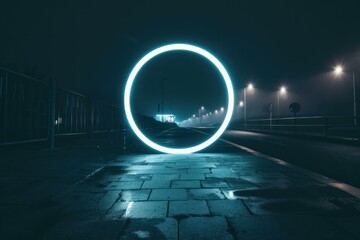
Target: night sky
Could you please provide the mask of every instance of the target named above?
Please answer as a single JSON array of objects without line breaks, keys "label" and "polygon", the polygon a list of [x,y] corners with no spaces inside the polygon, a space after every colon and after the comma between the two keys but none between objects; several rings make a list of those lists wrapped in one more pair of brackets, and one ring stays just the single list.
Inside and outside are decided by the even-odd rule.
[{"label": "night sky", "polygon": [[[352,86],[349,78],[334,79],[330,72],[333,65],[342,62],[348,71],[356,71],[360,85],[360,29],[359,1],[213,1],[53,1],[4,1],[0,2],[0,65],[9,68],[56,81],[57,85],[122,106],[123,92],[126,79],[131,69],[141,57],[149,51],[164,44],[180,42],[198,45],[210,51],[221,60],[229,72],[234,83],[237,101],[242,100],[241,89],[249,82],[253,82],[256,90],[249,98],[248,105],[249,117],[263,116],[267,114],[267,105],[275,102],[277,89],[282,84],[286,84],[289,92],[287,98],[282,99],[282,115],[290,114],[286,106],[291,102],[296,101],[302,104],[302,115],[351,115],[352,105]],[[148,64],[139,75],[134,90],[134,111],[154,115],[161,100],[161,81],[165,78],[165,110],[176,114],[179,119],[190,117],[203,104],[210,110],[226,105],[225,88],[218,73],[206,60],[193,54],[179,53],[162,55]]]}]

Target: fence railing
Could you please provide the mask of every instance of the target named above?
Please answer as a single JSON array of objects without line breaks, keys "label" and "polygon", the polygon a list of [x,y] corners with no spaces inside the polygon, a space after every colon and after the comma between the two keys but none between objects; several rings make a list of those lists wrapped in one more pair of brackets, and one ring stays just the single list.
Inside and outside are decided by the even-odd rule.
[{"label": "fence railing", "polygon": [[[104,132],[110,132],[124,130],[125,127],[123,111],[120,107],[87,97],[79,93],[57,87],[51,82],[42,81],[35,78],[0,67],[0,145],[6,145],[23,143],[41,141],[48,141],[53,147],[54,141],[54,136],[75,135]],[[147,122],[140,117],[140,122],[139,127],[142,127],[141,122]]]},{"label": "fence railing", "polygon": [[49,99],[50,91],[48,84],[37,79],[5,69],[0,68],[0,144],[30,141],[37,141],[44,140],[48,138]]},{"label": "fence railing", "polygon": [[263,119],[249,119],[245,122],[244,120],[237,120],[232,122],[231,128],[236,129],[244,129],[248,130],[269,132],[286,133],[321,136],[328,137],[334,137],[350,139],[360,139],[360,132],[359,119],[354,121],[355,118],[350,116],[314,116],[312,117],[293,117],[285,118]]}]

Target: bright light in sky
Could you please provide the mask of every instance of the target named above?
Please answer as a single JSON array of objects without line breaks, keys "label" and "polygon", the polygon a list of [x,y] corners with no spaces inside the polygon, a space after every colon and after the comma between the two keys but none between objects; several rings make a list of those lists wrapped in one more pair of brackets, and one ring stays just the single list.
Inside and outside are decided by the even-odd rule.
[{"label": "bright light in sky", "polygon": [[[217,58],[207,51],[194,45],[184,44],[170,44],[158,48],[146,54],[135,66],[132,70],[128,78],[125,89],[124,98],[124,104],[126,116],[130,126],[136,135],[148,146],[161,152],[175,154],[185,154],[199,151],[209,146],[217,140],[225,130],[229,123],[230,122],[234,106],[234,95],[232,83],[229,75],[225,68]],[[213,136],[198,145],[186,148],[173,148],[165,147],[153,142],[142,133],[136,124],[131,111],[130,99],[132,86],[138,73],[145,64],[150,60],[160,54],[171,51],[180,51],[186,51],[196,53],[204,57],[212,63],[218,69],[224,80],[226,85],[228,98],[228,105],[226,114],[223,122]],[[224,111],[223,106],[220,111]]]},{"label": "bright light in sky", "polygon": [[341,75],[343,72],[343,67],[341,65],[337,65],[334,69],[335,76],[336,75]]},{"label": "bright light in sky", "polygon": [[251,90],[255,89],[254,88],[253,84],[251,83],[248,84],[248,89]]},{"label": "bright light in sky", "polygon": [[242,107],[243,107],[244,103],[243,101],[240,101],[239,106]]},{"label": "bright light in sky", "polygon": [[280,90],[280,94],[285,94],[286,92],[286,87],[285,86],[281,86]]}]

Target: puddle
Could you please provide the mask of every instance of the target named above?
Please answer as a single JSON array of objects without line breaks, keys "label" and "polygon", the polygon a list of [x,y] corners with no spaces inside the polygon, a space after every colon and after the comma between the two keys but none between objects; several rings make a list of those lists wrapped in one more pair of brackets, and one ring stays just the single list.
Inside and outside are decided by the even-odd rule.
[{"label": "puddle", "polygon": [[232,195],[236,198],[247,198],[252,197],[268,199],[272,199],[291,198],[298,198],[305,199],[316,198],[316,196],[310,193],[310,192],[303,189],[293,188],[273,188],[271,189],[254,189],[236,190],[232,191]]},{"label": "puddle", "polygon": [[355,215],[359,212],[352,202],[345,204],[344,201],[335,201],[337,198],[319,192],[319,189],[291,188],[274,188],[270,189],[251,189],[230,191],[228,195],[234,199],[242,199],[252,212],[262,214],[263,211],[284,214],[304,214],[328,216],[349,215]]}]

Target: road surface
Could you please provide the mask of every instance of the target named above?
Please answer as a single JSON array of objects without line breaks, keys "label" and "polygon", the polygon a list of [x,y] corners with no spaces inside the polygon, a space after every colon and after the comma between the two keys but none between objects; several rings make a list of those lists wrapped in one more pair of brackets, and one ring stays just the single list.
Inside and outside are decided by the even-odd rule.
[{"label": "road surface", "polygon": [[[233,137],[236,142],[218,141],[213,145],[199,153],[183,155],[173,155],[157,153],[129,136],[126,151],[99,145],[89,145],[68,149],[47,150],[1,153],[0,170],[1,176],[0,193],[0,231],[2,239],[360,239],[360,208],[359,189],[270,157],[258,154],[247,147],[238,145],[236,133],[229,132],[223,136],[228,140]],[[153,134],[152,138],[160,143],[173,147],[203,140],[208,135],[189,129],[177,128],[159,134]],[[280,141],[277,148],[281,149],[285,143]],[[262,140],[272,141],[270,137]]]}]

